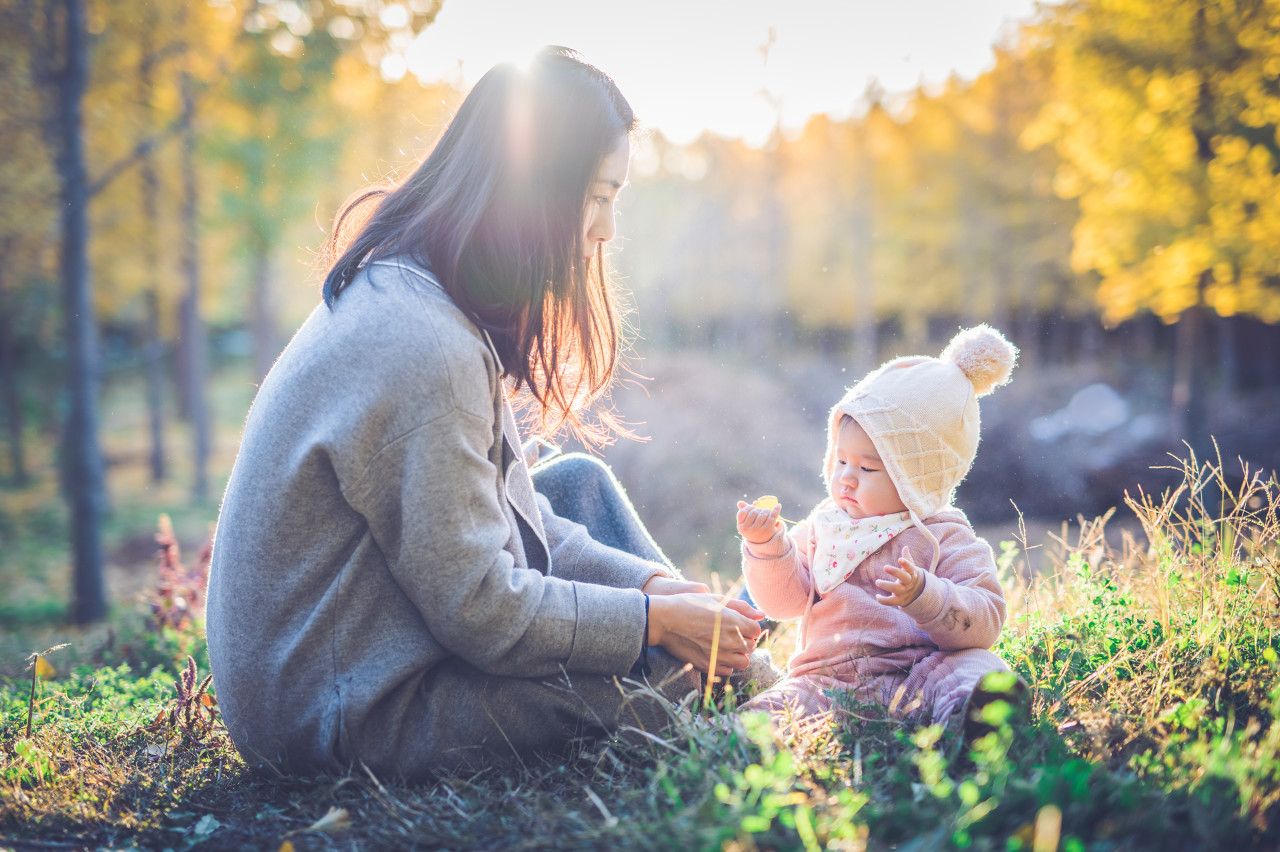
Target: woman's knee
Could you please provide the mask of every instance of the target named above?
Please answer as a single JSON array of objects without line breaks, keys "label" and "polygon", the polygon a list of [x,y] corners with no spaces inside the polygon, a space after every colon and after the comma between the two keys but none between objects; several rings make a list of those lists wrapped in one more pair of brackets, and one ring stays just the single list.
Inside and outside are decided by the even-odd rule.
[{"label": "woman's knee", "polygon": [[621,487],[608,466],[597,458],[581,453],[572,453],[557,458],[539,467],[532,477],[535,489],[546,497],[557,514],[586,525],[598,539],[606,533],[594,528],[601,524],[617,524],[619,515],[629,513],[629,504]]},{"label": "woman's knee", "polygon": [[579,489],[589,485],[600,491],[606,484],[614,488],[616,481],[611,470],[602,460],[585,453],[569,453],[555,458],[538,466],[531,474],[536,487],[541,491],[544,484],[552,484],[562,486],[570,484]]}]

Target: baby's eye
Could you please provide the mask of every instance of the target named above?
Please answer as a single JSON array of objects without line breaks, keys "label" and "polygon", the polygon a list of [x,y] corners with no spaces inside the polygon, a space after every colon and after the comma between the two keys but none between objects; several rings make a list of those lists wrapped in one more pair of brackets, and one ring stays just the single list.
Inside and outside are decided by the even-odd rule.
[{"label": "baby's eye", "polygon": [[878,472],[878,469],[869,468],[865,466],[861,466],[861,470],[866,473],[871,473]]},{"label": "baby's eye", "polygon": [[609,197],[600,196],[596,196],[594,199],[598,206],[603,206],[609,203]]}]

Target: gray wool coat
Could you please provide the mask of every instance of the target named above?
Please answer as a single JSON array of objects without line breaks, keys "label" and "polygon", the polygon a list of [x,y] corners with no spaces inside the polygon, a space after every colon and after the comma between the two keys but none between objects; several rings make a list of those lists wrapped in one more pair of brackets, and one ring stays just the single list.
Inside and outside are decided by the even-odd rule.
[{"label": "gray wool coat", "polygon": [[467,755],[515,752],[565,739],[588,723],[606,726],[642,719],[627,712],[613,677],[627,675],[640,654],[646,613],[640,586],[667,567],[595,542],[581,526],[556,516],[533,487],[492,344],[423,269],[377,261],[365,267],[333,305],[317,307],[276,362],[252,405],[218,519],[208,591],[207,638],[218,703],[232,738],[247,760],[298,772],[346,770],[360,761],[381,774],[422,775],[434,767],[478,762]]}]

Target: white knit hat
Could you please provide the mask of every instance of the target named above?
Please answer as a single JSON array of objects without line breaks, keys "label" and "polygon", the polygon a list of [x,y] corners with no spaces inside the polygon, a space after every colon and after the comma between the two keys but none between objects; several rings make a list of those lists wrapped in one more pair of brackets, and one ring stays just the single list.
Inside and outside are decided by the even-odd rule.
[{"label": "white knit hat", "polygon": [[999,331],[983,324],[958,332],[939,357],[908,356],[889,361],[854,385],[831,410],[824,478],[829,486],[836,456],[836,442],[842,415],[849,415],[859,423],[871,439],[914,523],[934,541],[935,552],[930,571],[939,559],[938,543],[921,522],[951,504],[955,489],[970,469],[979,441],[980,422],[977,398],[1008,382],[1018,351]]}]

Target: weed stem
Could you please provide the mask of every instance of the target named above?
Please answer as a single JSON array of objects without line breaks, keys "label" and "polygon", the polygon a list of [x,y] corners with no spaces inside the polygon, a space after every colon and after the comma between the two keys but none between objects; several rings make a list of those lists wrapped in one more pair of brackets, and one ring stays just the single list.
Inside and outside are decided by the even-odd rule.
[{"label": "weed stem", "polygon": [[38,665],[39,657],[37,656],[36,662],[32,666],[32,679],[28,705],[28,716],[25,735],[27,739],[30,739],[32,732],[33,713],[34,701],[36,690],[36,682],[38,675]]}]

